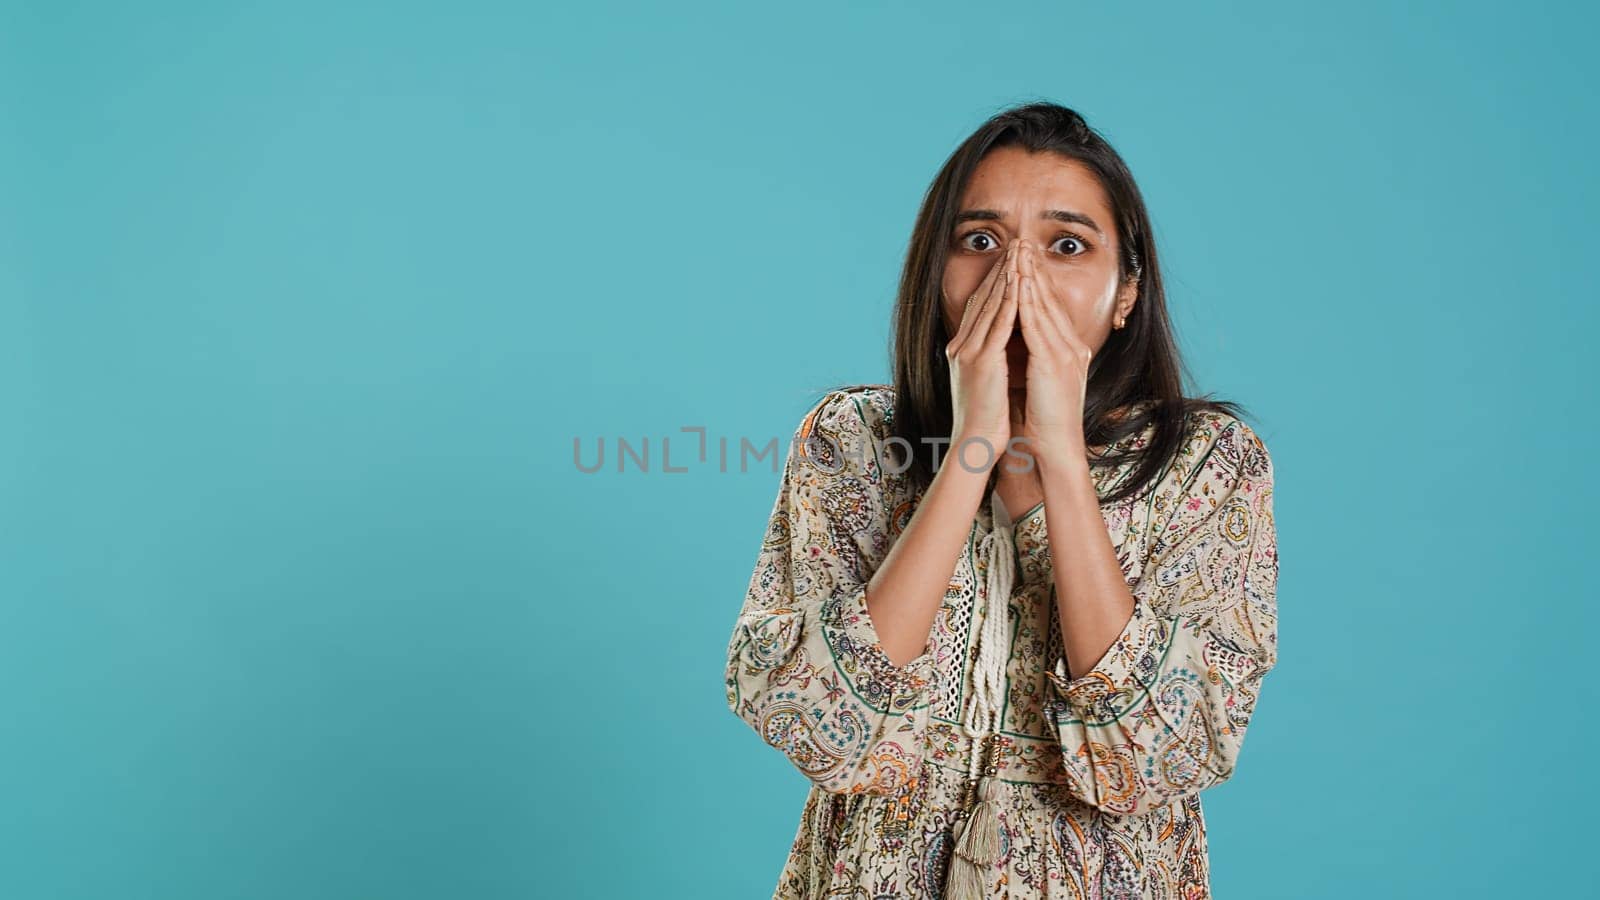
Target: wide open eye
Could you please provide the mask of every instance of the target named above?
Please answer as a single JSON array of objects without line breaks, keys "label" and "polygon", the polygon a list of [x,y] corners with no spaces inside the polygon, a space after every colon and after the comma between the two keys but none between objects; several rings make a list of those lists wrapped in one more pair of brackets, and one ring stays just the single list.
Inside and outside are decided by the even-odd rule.
[{"label": "wide open eye", "polygon": [[[979,229],[968,233],[960,238],[959,243],[963,248],[980,252],[985,252],[996,248],[1000,245],[997,240],[985,230]],[[981,238],[985,246],[975,246],[974,238]]]},{"label": "wide open eye", "polygon": [[1063,253],[1063,255],[1072,256],[1080,255],[1087,253],[1092,246],[1089,242],[1076,235],[1071,234],[1067,234],[1058,238],[1053,246],[1058,245],[1064,242],[1077,245],[1080,249],[1073,251],[1070,250]]}]

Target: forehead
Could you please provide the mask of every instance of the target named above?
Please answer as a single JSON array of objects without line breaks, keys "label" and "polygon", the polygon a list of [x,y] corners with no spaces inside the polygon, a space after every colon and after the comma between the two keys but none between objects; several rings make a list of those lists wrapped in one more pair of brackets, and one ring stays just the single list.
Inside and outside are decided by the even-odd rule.
[{"label": "forehead", "polygon": [[961,209],[983,208],[992,209],[1014,216],[1019,208],[1062,208],[1080,210],[1089,214],[1104,225],[1113,220],[1105,193],[1096,177],[1085,164],[1049,151],[1033,153],[1018,147],[1003,147],[990,152],[978,164],[962,193]]}]

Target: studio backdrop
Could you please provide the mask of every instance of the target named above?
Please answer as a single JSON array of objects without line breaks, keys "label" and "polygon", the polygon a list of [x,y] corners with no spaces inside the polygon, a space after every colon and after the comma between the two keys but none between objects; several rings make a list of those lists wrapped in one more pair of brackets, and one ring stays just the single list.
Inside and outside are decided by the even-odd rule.
[{"label": "studio backdrop", "polygon": [[[908,656],[840,604],[745,629],[751,593],[796,587],[758,579],[783,497],[812,525],[859,508],[820,488],[827,458],[786,464],[794,435],[885,425],[882,389],[828,406],[840,387],[897,384],[894,338],[924,202],[960,143],[1000,111],[1035,102],[1073,109],[1117,150],[1140,191],[1187,393],[1240,403],[1232,460],[1270,453],[1273,552],[1241,557],[1231,634],[1264,639],[1263,567],[1272,563],[1272,670],[1237,694],[1265,645],[1182,643],[1224,631],[1149,633],[1210,652],[1187,693],[1159,694],[1134,643],[1115,687],[1153,730],[1196,696],[1231,776],[1203,789],[1206,857],[1154,857],[1171,834],[1106,811],[996,847],[1011,895],[1066,872],[1067,849],[1110,897],[1115,859],[1142,833],[1141,881],[1227,898],[1571,896],[1586,889],[1595,701],[1587,639],[1600,624],[1591,580],[1594,289],[1584,271],[1595,241],[1593,10],[1580,4],[926,4],[102,3],[22,1],[0,8],[0,789],[0,896],[22,900],[753,898],[848,882],[848,897],[934,896],[955,839],[917,831],[933,813],[846,789],[809,804],[818,782],[904,788],[935,752],[927,729],[885,750],[885,717],[955,734],[956,706],[918,707]],[[729,670],[776,653],[743,683],[772,692],[793,647],[895,666],[877,695],[859,667],[838,683],[795,683],[794,714],[763,717],[730,694]],[[1038,771],[1109,798],[1116,743],[1086,739]],[[1232,482],[1176,480],[1166,516],[1198,515],[1229,495],[1259,525],[1265,507],[1237,476]],[[1132,783],[1200,776],[1190,738],[1168,754],[1131,739]],[[891,510],[834,538],[881,553],[904,522]],[[931,854],[879,878],[845,870],[869,847]],[[901,769],[830,769],[825,755],[871,749]]]}]

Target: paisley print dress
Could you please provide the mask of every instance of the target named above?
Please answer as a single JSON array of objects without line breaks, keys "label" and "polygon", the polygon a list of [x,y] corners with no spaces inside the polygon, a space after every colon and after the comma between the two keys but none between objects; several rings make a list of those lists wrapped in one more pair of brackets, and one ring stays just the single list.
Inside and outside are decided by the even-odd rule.
[{"label": "paisley print dress", "polygon": [[[1013,545],[984,539],[995,527],[1012,527],[1017,579],[1004,608],[1013,619],[998,750],[1005,842],[987,880],[995,898],[1209,898],[1206,828],[1199,793],[1233,775],[1264,676],[1276,661],[1276,545],[1272,509],[1272,466],[1263,441],[1239,419],[1217,411],[1193,416],[1181,450],[1159,479],[1135,497],[1101,510],[1136,606],[1121,635],[1087,675],[1071,679],[1066,668],[1052,581],[1046,517],[1042,503],[1007,524],[981,503],[922,655],[897,668],[881,647],[865,602],[865,586],[910,518],[918,500],[884,446],[893,412],[893,388],[874,386],[832,392],[804,416],[788,448],[777,498],[727,653],[726,697],[729,708],[813,782],[773,898],[941,898],[951,855],[953,814],[962,808],[972,746],[959,721],[971,683],[990,548]],[[1104,498],[1134,467],[1091,470]],[[1116,444],[1136,447],[1149,439],[1149,429]]]}]

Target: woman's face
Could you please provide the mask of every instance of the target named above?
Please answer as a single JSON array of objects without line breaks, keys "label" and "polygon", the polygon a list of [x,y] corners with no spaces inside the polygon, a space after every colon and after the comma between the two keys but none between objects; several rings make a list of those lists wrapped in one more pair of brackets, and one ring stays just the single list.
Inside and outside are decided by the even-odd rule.
[{"label": "woman's face", "polygon": [[[990,152],[979,164],[962,196],[942,281],[944,322],[947,336],[956,334],[966,303],[1013,239],[1021,238],[1034,253],[1040,299],[1062,313],[1080,340],[1097,353],[1104,344],[1115,320],[1130,313],[1137,295],[1137,281],[1118,282],[1120,253],[1113,216],[1098,180],[1085,165],[1051,152],[1031,153],[1019,147],[1003,147]],[[1025,384],[1026,345],[1021,333],[1019,317],[1007,346],[1012,392],[1020,392]]]}]

